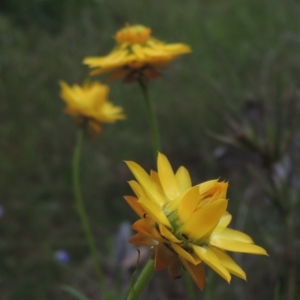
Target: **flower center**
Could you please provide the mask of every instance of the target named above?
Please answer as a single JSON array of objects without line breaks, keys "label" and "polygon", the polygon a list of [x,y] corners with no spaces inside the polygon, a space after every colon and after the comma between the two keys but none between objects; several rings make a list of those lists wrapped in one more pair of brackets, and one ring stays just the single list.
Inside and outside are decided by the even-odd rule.
[{"label": "flower center", "polygon": [[126,24],[126,27],[122,29],[116,33],[115,38],[118,43],[128,43],[133,44],[137,43],[142,44],[146,42],[149,38],[151,34],[151,29],[143,26],[141,25],[137,25],[129,26],[129,24]]}]

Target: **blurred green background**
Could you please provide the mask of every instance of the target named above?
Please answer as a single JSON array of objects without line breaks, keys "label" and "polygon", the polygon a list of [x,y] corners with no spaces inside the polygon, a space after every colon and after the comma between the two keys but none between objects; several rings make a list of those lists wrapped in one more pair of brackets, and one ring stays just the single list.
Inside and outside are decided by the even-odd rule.
[{"label": "blurred green background", "polygon": [[[212,137],[210,133],[228,134],[226,118],[231,114],[243,121],[247,116],[247,104],[262,102],[267,124],[271,129],[277,117],[276,111],[288,108],[291,102],[299,103],[300,53],[300,3],[292,0],[186,0],[141,1],[135,0],[0,0],[0,156],[0,204],[3,210],[0,221],[0,300],[26,300],[75,299],[60,288],[64,285],[72,286],[93,299],[98,299],[96,279],[82,229],[74,207],[71,178],[71,163],[76,131],[72,119],[63,113],[64,103],[59,97],[59,81],[64,80],[70,84],[81,83],[88,77],[89,69],[81,64],[84,57],[107,54],[114,45],[113,34],[127,23],[140,23],[152,28],[153,36],[167,42],[182,42],[190,45],[194,51],[173,63],[163,77],[149,85],[160,127],[164,151],[175,168],[185,165],[192,175],[194,184],[214,178],[229,180],[229,210],[234,216],[231,226],[250,234],[258,244],[266,248],[271,258],[245,255],[235,257],[248,275],[248,283],[234,277],[230,286],[217,276],[208,275],[215,294],[210,295],[197,291],[197,299],[284,299],[286,291],[285,235],[278,213],[247,171],[246,162],[259,165],[254,154],[228,147]],[[82,162],[82,182],[83,192],[103,264],[110,286],[115,288],[116,279],[113,275],[113,267],[116,262],[116,234],[122,221],[136,221],[136,217],[121,196],[132,193],[126,181],[133,178],[122,160],[134,160],[147,169],[154,168],[151,140],[143,99],[137,84],[125,85],[121,82],[112,82],[109,100],[124,107],[128,120],[105,126],[102,135],[95,139],[85,139]],[[180,281],[173,282],[160,271],[145,299],[186,299],[185,290],[173,291]],[[299,136],[297,110],[292,109],[284,115],[286,122],[295,117],[294,132],[288,156],[292,163],[294,179],[299,181]],[[54,258],[59,249],[69,252],[70,262],[62,264]],[[299,251],[299,237],[294,242]],[[299,267],[296,282],[299,288]],[[300,229],[299,222],[295,226],[295,232]],[[294,212],[299,215],[299,204]],[[105,76],[96,78],[105,81]]]}]

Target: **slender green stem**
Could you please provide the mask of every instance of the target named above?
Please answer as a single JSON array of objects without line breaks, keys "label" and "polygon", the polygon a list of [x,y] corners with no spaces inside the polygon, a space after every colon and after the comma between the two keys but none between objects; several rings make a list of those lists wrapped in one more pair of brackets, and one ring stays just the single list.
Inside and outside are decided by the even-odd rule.
[{"label": "slender green stem", "polygon": [[193,287],[193,282],[190,276],[187,271],[186,273],[184,270],[183,275],[184,279],[186,288],[187,294],[189,300],[196,300],[196,299]]},{"label": "slender green stem", "polygon": [[206,285],[205,291],[204,300],[212,300],[214,295],[214,289],[213,285],[214,277],[214,273],[210,270],[208,274],[207,283],[207,287]]},{"label": "slender green stem", "polygon": [[154,154],[155,162],[157,157],[157,152],[160,151],[160,139],[158,127],[156,118],[154,112],[153,106],[149,96],[147,85],[146,85],[140,81],[139,82],[140,86],[144,97],[147,109],[148,117],[149,119],[152,136],[154,150]]},{"label": "slender green stem", "polygon": [[292,217],[292,216],[291,212],[286,218],[287,235],[288,241],[287,240],[288,262],[288,276],[287,274],[288,280],[287,300],[291,300],[295,299],[296,293],[296,253],[294,243],[295,239],[294,238],[294,229]]},{"label": "slender green stem", "polygon": [[[160,141],[159,132],[155,115],[152,103],[150,99],[147,86],[141,81],[138,82],[141,88],[143,96],[145,100],[148,116],[152,137],[154,152],[154,159],[156,162],[157,155],[160,150]],[[127,300],[137,300],[140,295],[148,282],[151,278],[154,272],[154,261],[150,259],[142,271],[134,285],[131,289]]]},{"label": "slender green stem", "polygon": [[100,263],[94,239],[92,233],[91,228],[82,197],[81,189],[80,184],[80,160],[82,144],[83,143],[84,131],[83,129],[78,129],[77,138],[77,142],[74,150],[73,163],[73,186],[76,203],[76,208],[81,220],[82,225],[84,230],[94,265],[98,278],[100,286],[102,293],[105,293],[105,289],[104,278],[100,268]]},{"label": "slender green stem", "polygon": [[150,259],[142,271],[135,284],[131,290],[127,300],[137,300],[140,295],[145,287],[147,283],[148,283],[152,276],[154,271],[154,261]]}]

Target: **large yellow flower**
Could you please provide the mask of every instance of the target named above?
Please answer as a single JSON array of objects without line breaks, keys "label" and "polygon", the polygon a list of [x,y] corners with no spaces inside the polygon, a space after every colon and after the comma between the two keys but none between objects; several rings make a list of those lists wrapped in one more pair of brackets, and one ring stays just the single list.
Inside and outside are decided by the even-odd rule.
[{"label": "large yellow flower", "polygon": [[115,38],[117,44],[113,50],[106,56],[100,57],[88,57],[84,59],[83,63],[93,68],[91,75],[115,71],[109,78],[109,80],[124,78],[125,82],[142,81],[144,84],[149,79],[154,79],[160,75],[159,69],[163,69],[166,64],[176,59],[178,55],[179,55],[191,52],[190,47],[184,44],[179,43],[173,44],[167,44],[152,37],[151,36],[151,29],[140,25],[136,25],[130,26],[128,25],[116,33]]},{"label": "large yellow flower", "polygon": [[264,249],[254,244],[253,240],[247,235],[239,231],[227,227],[231,220],[231,215],[226,211],[227,205],[226,193],[228,184],[217,180],[212,180],[193,186],[188,172],[184,167],[180,167],[175,174],[166,156],[159,153],[157,164],[158,172],[151,171],[150,175],[139,165],[131,161],[126,162],[136,179],[128,182],[137,197],[128,196],[124,198],[141,218],[131,227],[138,232],[129,241],[134,244],[153,247],[152,257],[155,261],[155,269],[157,270],[168,267],[171,278],[179,277],[182,264],[190,274],[200,289],[205,287],[205,278],[204,263],[210,267],[228,282],[230,282],[232,274],[246,280],[245,273],[224,250],[248,253],[267,255]]},{"label": "large yellow flower", "polygon": [[60,82],[61,90],[60,97],[66,102],[67,106],[65,112],[73,116],[78,124],[85,127],[93,134],[101,132],[102,128],[101,123],[112,123],[118,120],[126,118],[122,112],[122,108],[118,106],[115,106],[107,100],[109,90],[108,86],[97,82],[88,82],[82,86],[76,85],[70,86],[64,82]]}]

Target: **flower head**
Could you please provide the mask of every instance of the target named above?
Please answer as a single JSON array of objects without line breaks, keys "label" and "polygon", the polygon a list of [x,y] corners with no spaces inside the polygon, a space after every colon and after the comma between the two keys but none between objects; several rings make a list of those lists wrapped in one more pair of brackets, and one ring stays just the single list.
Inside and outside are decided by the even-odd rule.
[{"label": "flower head", "polygon": [[117,43],[115,47],[107,56],[99,57],[88,57],[84,59],[83,63],[94,69],[91,75],[109,72],[113,72],[109,79],[112,80],[124,78],[125,82],[141,81],[141,82],[145,83],[150,79],[154,79],[160,75],[159,69],[163,69],[166,64],[176,59],[179,55],[191,52],[190,47],[184,44],[179,43],[173,44],[167,44],[152,37],[151,34],[151,29],[140,25],[127,26],[115,34],[115,39]]},{"label": "flower head", "polygon": [[231,215],[226,211],[228,202],[226,195],[228,183],[212,180],[192,186],[189,173],[184,167],[180,167],[175,174],[166,156],[159,153],[157,164],[158,172],[151,171],[149,176],[142,167],[132,161],[126,162],[136,179],[129,182],[129,183],[137,197],[128,196],[124,198],[141,218],[131,227],[138,232],[129,241],[134,244],[153,247],[153,253],[152,257],[155,261],[155,269],[157,270],[168,267],[171,278],[177,278],[180,274],[182,264],[190,274],[200,289],[205,287],[205,278],[204,263],[210,267],[228,282],[230,282],[232,274],[246,280],[245,273],[226,252],[226,250],[247,253],[268,255],[264,249],[254,244],[253,240],[247,235],[239,231],[227,227],[231,220]]},{"label": "flower head", "polygon": [[115,106],[107,99],[109,90],[108,86],[97,82],[88,82],[82,86],[76,85],[70,86],[64,82],[60,82],[61,90],[60,97],[66,102],[67,106],[65,110],[66,113],[72,115],[77,123],[81,126],[87,127],[91,134],[100,133],[102,129],[102,123],[112,123],[118,120],[126,118],[125,117],[120,106]]}]

